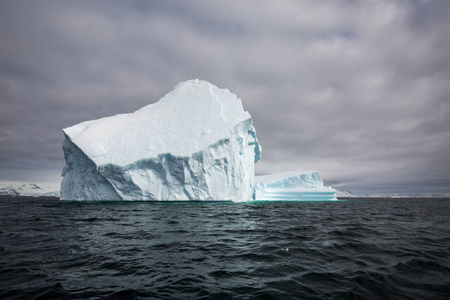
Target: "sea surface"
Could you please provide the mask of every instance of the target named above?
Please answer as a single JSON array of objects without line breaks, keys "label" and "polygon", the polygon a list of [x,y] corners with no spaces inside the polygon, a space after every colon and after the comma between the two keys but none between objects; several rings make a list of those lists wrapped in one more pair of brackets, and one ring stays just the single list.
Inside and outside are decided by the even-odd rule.
[{"label": "sea surface", "polygon": [[450,199],[356,199],[332,202],[213,203],[97,202],[65,202],[52,198],[35,198],[0,196],[0,299],[450,299]]}]

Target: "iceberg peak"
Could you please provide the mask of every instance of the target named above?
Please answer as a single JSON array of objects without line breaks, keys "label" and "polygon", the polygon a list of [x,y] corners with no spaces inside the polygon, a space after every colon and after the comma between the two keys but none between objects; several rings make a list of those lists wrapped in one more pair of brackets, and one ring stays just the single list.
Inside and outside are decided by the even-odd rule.
[{"label": "iceberg peak", "polygon": [[[156,103],[150,104],[132,113],[116,115],[93,121],[89,121],[64,129],[65,135],[76,145],[98,166],[109,163],[122,166],[133,163],[143,157],[149,157],[164,153],[170,153],[175,156],[189,156],[193,153],[200,152],[206,147],[228,136],[229,129],[246,120],[251,120],[250,114],[244,110],[240,99],[235,95],[224,89],[220,89],[208,82],[196,79],[180,83],[169,93]],[[131,142],[133,147],[123,147],[123,143],[130,145]]]}]

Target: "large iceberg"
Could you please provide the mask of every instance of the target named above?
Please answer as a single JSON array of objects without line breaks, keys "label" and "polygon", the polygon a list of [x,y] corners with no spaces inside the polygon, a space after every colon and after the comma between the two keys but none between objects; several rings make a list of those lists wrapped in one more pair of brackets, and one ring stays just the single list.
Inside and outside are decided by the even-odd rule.
[{"label": "large iceberg", "polygon": [[227,200],[238,201],[261,200],[336,200],[336,194],[333,188],[325,186],[318,172],[301,172],[281,173],[257,177],[255,183],[254,164],[260,160],[261,148],[257,139],[250,114],[244,110],[240,99],[225,89],[220,89],[205,81],[191,80],[182,83],[156,103],[148,105],[134,112],[85,122],[63,129],[65,137],[63,148],[66,164],[63,170],[60,199],[65,200]]},{"label": "large iceberg", "polygon": [[220,89],[205,81],[192,80],[182,83],[156,103],[148,105],[132,113],[119,115],[81,123],[63,130],[65,137],[63,148],[66,164],[62,172],[61,200],[222,200],[245,201],[251,200],[254,194],[254,163],[260,159],[260,148],[250,114],[244,110],[240,99],[225,89]]},{"label": "large iceberg", "polygon": [[337,200],[336,195],[336,191],[334,188],[324,185],[319,172],[297,172],[289,172],[277,173],[269,175],[257,176],[255,178],[254,199],[260,201],[274,200],[287,201],[307,200],[310,201],[324,201]]}]

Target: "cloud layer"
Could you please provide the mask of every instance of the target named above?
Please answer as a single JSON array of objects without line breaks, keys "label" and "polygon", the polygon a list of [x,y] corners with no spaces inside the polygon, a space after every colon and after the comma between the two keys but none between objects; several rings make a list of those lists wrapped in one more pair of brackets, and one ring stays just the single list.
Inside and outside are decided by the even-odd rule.
[{"label": "cloud layer", "polygon": [[61,129],[83,121],[135,110],[159,99],[179,82],[194,78],[205,79],[222,88],[227,88],[242,98],[245,109],[251,113],[263,151],[263,159],[255,167],[258,174],[287,170],[320,170],[326,183],[360,192],[450,192],[450,51],[450,24],[448,17],[450,2],[439,0],[385,0],[221,1],[29,1],[8,0],[0,2],[0,141],[0,181],[57,181],[64,162],[61,147],[63,138]]}]

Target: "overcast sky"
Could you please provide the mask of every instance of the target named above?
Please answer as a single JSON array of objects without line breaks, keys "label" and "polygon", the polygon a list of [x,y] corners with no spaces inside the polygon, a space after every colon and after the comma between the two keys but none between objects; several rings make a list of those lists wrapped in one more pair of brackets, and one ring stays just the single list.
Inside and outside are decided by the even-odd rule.
[{"label": "overcast sky", "polygon": [[423,192],[450,192],[450,0],[381,0],[173,1],[35,1],[1,0],[0,8],[0,181],[47,182],[59,183],[64,160],[61,145],[63,141],[62,129],[87,120],[133,111],[158,100],[182,81],[198,78],[228,89],[242,99],[244,107],[252,116],[262,150],[262,160],[255,166],[257,175],[290,170],[319,170],[326,184],[360,193]]}]

